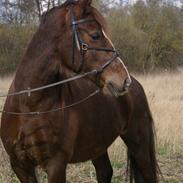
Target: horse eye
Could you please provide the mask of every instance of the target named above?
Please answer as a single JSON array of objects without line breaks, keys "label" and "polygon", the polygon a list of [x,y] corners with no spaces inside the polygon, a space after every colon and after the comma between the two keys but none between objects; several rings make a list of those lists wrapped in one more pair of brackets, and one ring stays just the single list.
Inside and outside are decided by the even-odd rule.
[{"label": "horse eye", "polygon": [[91,36],[93,40],[98,40],[102,37],[101,36],[99,32],[97,33],[96,33],[92,35]]}]

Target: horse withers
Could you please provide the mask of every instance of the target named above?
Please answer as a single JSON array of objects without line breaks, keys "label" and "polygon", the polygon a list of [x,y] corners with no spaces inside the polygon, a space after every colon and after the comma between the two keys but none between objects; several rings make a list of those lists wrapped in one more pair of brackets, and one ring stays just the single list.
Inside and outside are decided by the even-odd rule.
[{"label": "horse withers", "polygon": [[[69,163],[76,163],[91,160],[96,170],[97,179],[99,183],[110,183],[113,172],[107,151],[108,148],[119,135],[126,144],[128,149],[129,172],[130,182],[141,183],[158,183],[157,172],[158,167],[155,155],[155,151],[153,122],[145,94],[142,87],[137,80],[130,76],[127,69],[122,61],[119,57],[111,41],[107,35],[106,24],[104,18],[95,8],[91,6],[91,0],[68,0],[62,6],[53,8],[43,16],[38,30],[31,41],[23,58],[17,70],[9,91],[10,95],[7,97],[1,121],[1,136],[5,149],[9,155],[12,168],[16,174],[21,183],[37,183],[35,172],[35,167],[40,166],[48,173],[48,183],[66,183],[66,168]],[[59,82],[64,81],[64,85],[56,85],[53,87],[47,87],[42,90],[39,87]],[[39,88],[34,92],[30,92],[22,94],[18,92],[27,89]]]}]

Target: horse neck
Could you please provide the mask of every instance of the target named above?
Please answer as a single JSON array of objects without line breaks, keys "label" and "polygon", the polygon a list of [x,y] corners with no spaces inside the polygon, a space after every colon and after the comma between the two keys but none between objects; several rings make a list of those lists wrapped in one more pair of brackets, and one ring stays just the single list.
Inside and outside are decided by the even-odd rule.
[{"label": "horse neck", "polygon": [[[39,49],[41,48],[34,48],[33,45],[29,45],[29,48],[24,57],[20,65],[17,70],[15,78],[15,90],[18,91],[23,90],[28,88],[32,89],[56,82],[71,77],[72,71],[65,69],[62,59],[55,51],[54,47],[49,49],[42,47],[39,54],[36,52],[31,53],[31,50]],[[85,79],[81,79],[65,84],[61,86],[51,88],[48,90],[44,90],[37,92],[33,96],[34,100],[30,99],[33,105],[39,100],[44,97],[48,98],[53,96],[59,98],[63,102],[71,105],[74,101],[78,101],[84,98],[93,92],[96,88],[95,84],[91,81],[86,78]],[[30,101],[27,102],[30,103]]]},{"label": "horse neck", "polygon": [[57,58],[55,54],[48,50],[44,50],[44,53],[36,58],[34,57],[32,57],[28,54],[25,55],[20,65],[17,70],[16,74],[15,78],[16,76],[15,82],[16,80],[16,88],[19,89],[34,88],[42,86],[53,82],[57,80],[58,80],[59,74],[58,76],[59,71],[59,67],[60,67],[59,63],[59,59]]},{"label": "horse neck", "polygon": [[[83,78],[83,79],[76,80],[71,82],[64,85],[63,84],[62,91],[62,99],[68,106],[68,104],[72,104],[76,102],[80,101],[86,98],[95,91],[96,91],[97,88],[95,83],[87,78]],[[67,78],[69,77],[68,75]]]}]

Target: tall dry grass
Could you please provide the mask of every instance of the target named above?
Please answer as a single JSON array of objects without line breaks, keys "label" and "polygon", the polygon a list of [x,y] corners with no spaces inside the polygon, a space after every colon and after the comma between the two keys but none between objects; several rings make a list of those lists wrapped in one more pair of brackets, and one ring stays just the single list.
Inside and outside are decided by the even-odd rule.
[{"label": "tall dry grass", "polygon": [[[153,75],[142,76],[137,74],[136,77],[142,84],[146,92],[155,123],[157,135],[158,156],[158,160],[163,173],[168,183],[183,183],[183,174],[182,170],[183,162],[183,97],[183,70],[176,73],[164,73]],[[121,183],[125,180],[126,168],[126,148],[119,138],[114,143],[109,150],[110,156],[114,169],[114,174],[113,183]],[[69,165],[67,172],[67,182],[84,183],[95,182],[95,172],[93,167],[90,162],[84,163],[86,164]],[[9,167],[9,163],[8,158],[1,144],[0,145],[0,183],[13,183],[17,182],[17,180]],[[7,90],[12,79],[10,78],[0,79],[0,91],[4,91]],[[46,178],[43,174],[39,174],[41,182],[45,182]],[[4,105],[3,104],[3,100],[0,100],[0,106]]]},{"label": "tall dry grass", "polygon": [[158,145],[166,147],[169,146],[173,152],[183,152],[183,80],[183,70],[173,74],[169,73],[164,73],[156,75],[152,75],[144,77],[145,76],[137,76],[137,77],[144,87],[145,90],[148,97],[149,102],[151,110],[153,114],[156,127],[157,136],[158,141]]},{"label": "tall dry grass", "polygon": [[[3,77],[5,78],[0,78],[0,94],[4,94],[7,93],[7,92],[12,81],[12,78],[14,77]],[[0,98],[0,110],[4,109],[3,108],[3,105],[5,101],[5,98]],[[1,114],[0,112],[0,116],[1,118]]]}]

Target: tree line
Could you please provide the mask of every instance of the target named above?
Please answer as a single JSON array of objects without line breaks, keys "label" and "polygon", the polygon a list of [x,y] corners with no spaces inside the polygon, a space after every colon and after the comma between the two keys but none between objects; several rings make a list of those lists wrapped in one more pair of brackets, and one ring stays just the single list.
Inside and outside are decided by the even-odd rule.
[{"label": "tree line", "polygon": [[[118,1],[112,0],[95,0],[94,5],[101,11],[108,21],[109,33],[122,58],[131,71],[147,73],[159,70],[175,70],[183,65],[183,7],[175,6],[174,1],[152,0],[143,1],[139,0],[134,4],[130,4],[128,0],[122,0]],[[39,19],[43,13],[43,12],[48,10],[55,6],[61,5],[65,0],[0,0],[0,74],[5,75],[13,73],[21,59],[28,43],[35,31],[39,23]]]}]

